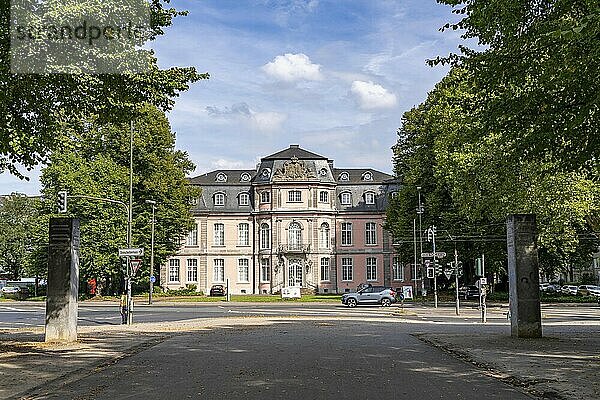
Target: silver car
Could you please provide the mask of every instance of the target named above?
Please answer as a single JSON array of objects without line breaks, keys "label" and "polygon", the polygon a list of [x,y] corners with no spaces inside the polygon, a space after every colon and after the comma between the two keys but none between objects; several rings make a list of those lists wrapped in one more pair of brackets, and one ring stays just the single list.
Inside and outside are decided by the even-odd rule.
[{"label": "silver car", "polygon": [[342,296],[341,302],[349,307],[355,307],[360,304],[380,304],[385,307],[389,306],[397,301],[397,293],[391,288],[380,286],[369,286],[364,287],[356,292],[344,293]]}]

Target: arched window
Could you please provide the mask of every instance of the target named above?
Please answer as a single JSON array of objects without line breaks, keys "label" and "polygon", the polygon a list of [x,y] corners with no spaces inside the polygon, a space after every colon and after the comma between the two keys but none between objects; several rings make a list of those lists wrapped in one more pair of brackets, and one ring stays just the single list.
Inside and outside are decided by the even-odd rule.
[{"label": "arched window", "polygon": [[223,193],[216,193],[214,196],[214,205],[217,206],[224,206],[225,204],[225,194]]},{"label": "arched window", "polygon": [[320,229],[319,245],[320,247],[325,249],[329,248],[329,246],[330,228],[328,223],[325,222],[321,224]]},{"label": "arched window", "polygon": [[249,194],[247,193],[240,193],[238,199],[240,207],[241,206],[245,206],[249,205]]},{"label": "arched window", "polygon": [[351,205],[352,203],[352,196],[350,192],[344,192],[340,194],[340,201],[342,205]]},{"label": "arched window", "polygon": [[270,227],[267,223],[263,223],[260,227],[260,248],[263,249],[270,249],[271,245],[270,234]]},{"label": "arched window", "polygon": [[302,230],[301,225],[297,222],[292,222],[288,228],[288,245],[291,250],[300,250],[302,246]]},{"label": "arched window", "polygon": [[375,204],[375,193],[373,192],[367,192],[364,194],[365,204],[371,205]]}]

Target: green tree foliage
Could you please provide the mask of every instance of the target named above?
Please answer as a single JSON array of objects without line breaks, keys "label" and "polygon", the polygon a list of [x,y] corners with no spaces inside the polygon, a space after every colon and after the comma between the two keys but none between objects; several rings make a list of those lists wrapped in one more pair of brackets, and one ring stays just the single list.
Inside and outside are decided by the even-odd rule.
[{"label": "green tree foliage", "polygon": [[[122,274],[121,261],[118,256],[118,249],[126,247],[127,217],[126,209],[123,205],[75,197],[82,195],[116,200],[128,204],[130,124],[99,124],[97,120],[81,124],[87,131],[83,134],[65,133],[75,141],[52,155],[50,164],[44,169],[41,178],[44,196],[49,199],[56,199],[58,190],[67,190],[69,195],[68,204],[68,214],[81,220],[81,274],[82,282],[95,277],[105,291],[118,292]],[[194,169],[185,152],[174,150],[175,137],[163,112],[148,104],[134,120],[133,187],[133,202],[132,246],[146,248],[142,270],[138,272],[137,278],[147,281],[149,268],[150,252],[151,207],[145,200],[156,200],[155,251],[155,270],[157,274],[160,265],[179,248],[179,239],[190,229],[192,221],[189,209],[189,199],[199,194],[186,183],[185,174]]]},{"label": "green tree foliage", "polygon": [[8,273],[11,279],[15,280],[25,276],[36,276],[34,265],[33,253],[37,250],[36,233],[38,229],[40,217],[40,203],[39,199],[28,197],[24,195],[15,193],[0,199],[0,269]]},{"label": "green tree foliage", "polygon": [[[445,192],[450,200],[443,207],[466,226],[480,227],[502,223],[508,213],[535,213],[538,218],[542,263],[549,276],[558,269],[572,270],[573,263],[589,263],[589,253],[597,244],[597,233],[600,228],[600,176],[598,123],[600,59],[600,7],[596,1],[549,0],[545,1],[517,0],[438,0],[453,7],[460,19],[456,24],[448,23],[445,28],[462,29],[464,39],[478,39],[479,48],[461,47],[461,54],[433,60],[432,64],[449,62],[454,66],[450,73],[429,95],[424,103],[405,114],[395,155],[396,172],[410,184],[434,183],[426,192],[436,193]],[[441,218],[441,209],[435,214]]]},{"label": "green tree foliage", "polygon": [[[149,103],[164,111],[171,109],[174,103],[173,97],[188,89],[190,83],[208,78],[208,74],[198,74],[194,67],[160,69],[151,50],[137,46],[134,51],[150,61],[146,73],[98,74],[93,75],[80,73],[24,74],[11,73],[11,47],[9,26],[11,6],[11,0],[0,0],[0,91],[0,172],[5,170],[22,177],[16,165],[20,164],[29,168],[46,161],[47,157],[58,144],[59,133],[69,125],[76,125],[78,121],[94,117],[100,123],[127,121],[141,104]],[[173,18],[186,14],[168,6],[169,0],[151,0],[149,9],[151,24],[143,39],[147,45],[172,24]],[[83,6],[74,0],[62,1],[33,2],[48,7],[47,15],[77,18]],[[112,2],[98,2],[93,3],[104,11],[118,15],[122,10],[116,9],[110,10]],[[115,52],[114,58],[123,62],[122,52]]]}]

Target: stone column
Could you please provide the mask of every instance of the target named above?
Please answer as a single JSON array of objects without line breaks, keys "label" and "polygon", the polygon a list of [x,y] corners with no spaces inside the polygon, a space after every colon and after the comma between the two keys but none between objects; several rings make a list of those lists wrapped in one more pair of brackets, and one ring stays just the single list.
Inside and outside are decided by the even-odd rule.
[{"label": "stone column", "polygon": [[46,311],[45,342],[68,342],[77,340],[77,317],[78,313],[77,304],[79,277],[79,249],[80,243],[79,220],[70,218],[51,218],[49,234],[48,273]]},{"label": "stone column", "polygon": [[538,338],[542,336],[540,300],[538,253],[536,241],[537,237],[536,219],[534,214],[517,214],[507,216],[507,238],[509,285],[509,297],[511,317],[511,336],[522,338]]}]

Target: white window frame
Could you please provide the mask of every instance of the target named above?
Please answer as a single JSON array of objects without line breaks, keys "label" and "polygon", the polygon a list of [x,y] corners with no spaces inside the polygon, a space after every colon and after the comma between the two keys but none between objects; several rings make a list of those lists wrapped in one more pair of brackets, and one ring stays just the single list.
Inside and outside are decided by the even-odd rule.
[{"label": "white window frame", "polygon": [[365,204],[370,205],[374,205],[375,203],[375,193],[373,192],[366,192],[364,195],[365,200]]},{"label": "white window frame", "polygon": [[170,259],[169,262],[169,272],[168,279],[169,283],[175,283],[180,281],[180,260],[178,259]]},{"label": "white window frame", "polygon": [[216,223],[214,224],[214,228],[213,245],[216,246],[224,246],[225,244],[225,227],[223,223]]},{"label": "white window frame", "polygon": [[319,247],[323,249],[329,249],[330,247],[330,227],[328,223],[324,222],[320,225]]},{"label": "white window frame", "polygon": [[271,235],[270,228],[269,224],[265,223],[262,223],[260,227],[260,249],[262,250],[266,250],[271,248]]},{"label": "white window frame", "polygon": [[349,192],[342,192],[340,195],[340,201],[341,205],[352,205],[352,194]]},{"label": "white window frame", "polygon": [[329,192],[327,191],[320,191],[319,194],[319,202],[322,203],[329,203]]},{"label": "white window frame", "polygon": [[301,203],[302,201],[302,191],[300,190],[289,190],[288,193],[288,203]]},{"label": "white window frame", "polygon": [[248,206],[250,203],[250,197],[248,193],[240,193],[238,199],[239,206]]},{"label": "white window frame", "polygon": [[214,196],[214,205],[217,206],[224,206],[225,204],[225,194],[223,193],[215,193]]},{"label": "white window frame", "polygon": [[249,259],[245,258],[240,258],[242,259],[238,259],[238,282],[243,283],[248,283],[250,278],[249,271]]},{"label": "white window frame", "polygon": [[377,258],[373,257],[367,257],[366,260],[366,280],[369,281],[377,281]]},{"label": "white window frame", "polygon": [[213,282],[220,283],[225,283],[225,260],[223,259],[214,259],[213,262]]},{"label": "white window frame", "polygon": [[371,245],[377,245],[377,224],[374,222],[366,222],[365,227],[365,245],[373,246]]},{"label": "white window frame", "polygon": [[266,283],[270,282],[270,259],[266,258],[262,258],[264,259],[261,259],[261,282]]},{"label": "white window frame", "polygon": [[393,264],[392,268],[393,278],[391,278],[395,281],[404,281],[404,269],[401,264],[399,256],[394,256],[393,259]]},{"label": "white window frame", "polygon": [[186,239],[186,246],[198,246],[198,224],[194,224],[194,226],[188,233],[188,235]]},{"label": "white window frame", "polygon": [[248,246],[250,245],[249,240],[249,223],[241,223],[239,224],[238,225],[238,246]]},{"label": "white window frame", "polygon": [[271,202],[271,192],[266,190],[260,193],[260,203],[263,204],[267,204]]},{"label": "white window frame", "polygon": [[341,240],[340,242],[342,246],[352,246],[353,242],[352,237],[353,233],[352,232],[352,223],[350,222],[342,222],[341,225]]},{"label": "white window frame", "polygon": [[329,282],[330,280],[330,258],[326,257],[322,257],[320,261],[320,265],[321,281]]},{"label": "white window frame", "polygon": [[288,227],[288,247],[291,249],[300,250],[303,244],[302,226],[299,222],[293,221]]},{"label": "white window frame", "polygon": [[199,282],[198,281],[198,260],[195,258],[191,259],[187,259],[186,274],[186,278],[187,278],[186,282],[195,283]]},{"label": "white window frame", "polygon": [[342,281],[348,282],[353,281],[353,259],[349,257],[345,257],[343,258],[342,259]]}]

